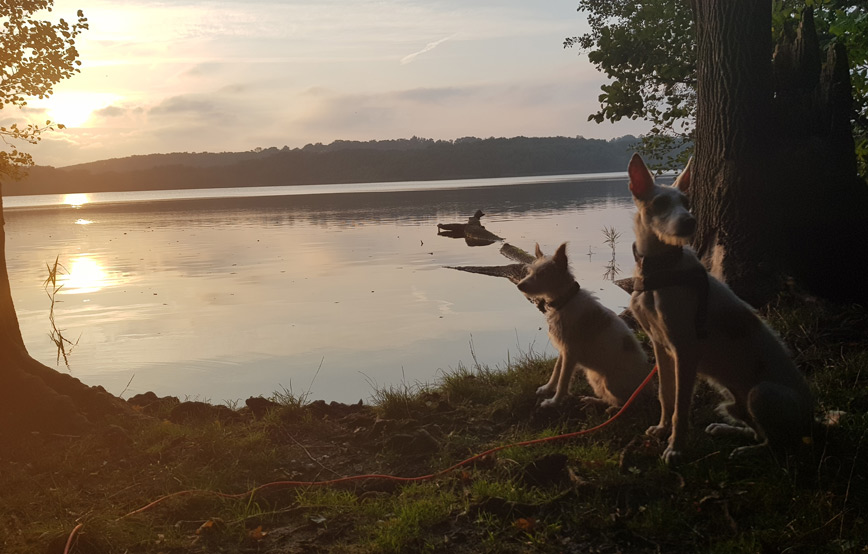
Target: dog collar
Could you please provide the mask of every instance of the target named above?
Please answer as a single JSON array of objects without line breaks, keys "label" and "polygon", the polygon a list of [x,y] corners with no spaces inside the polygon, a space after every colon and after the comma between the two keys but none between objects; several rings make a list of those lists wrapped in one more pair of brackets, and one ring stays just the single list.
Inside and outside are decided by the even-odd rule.
[{"label": "dog collar", "polygon": [[634,256],[639,270],[639,275],[633,279],[633,291],[638,292],[652,291],[665,288],[679,286],[692,288],[696,290],[698,297],[698,304],[695,316],[695,330],[699,338],[705,338],[707,334],[708,295],[709,289],[708,273],[704,267],[700,265],[679,269],[673,267],[682,259],[683,249],[679,247],[663,254],[651,257],[639,255],[634,242],[633,247]]},{"label": "dog collar", "polygon": [[562,308],[577,295],[581,288],[578,282],[574,281],[569,290],[562,296],[550,302],[546,302],[546,307],[550,307],[554,310],[559,310]]},{"label": "dog collar", "polygon": [[639,254],[635,242],[632,244],[632,250],[635,262],[643,272],[652,273],[670,268],[675,265],[681,260],[683,253],[683,247],[679,246],[663,253],[653,256],[643,256]]}]

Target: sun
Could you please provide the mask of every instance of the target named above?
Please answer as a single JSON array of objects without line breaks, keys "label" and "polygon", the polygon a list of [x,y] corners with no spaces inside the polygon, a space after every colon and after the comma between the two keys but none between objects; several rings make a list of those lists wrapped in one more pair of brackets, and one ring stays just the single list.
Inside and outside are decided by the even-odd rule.
[{"label": "sun", "polygon": [[44,109],[47,119],[57,124],[72,128],[85,126],[91,118],[94,111],[98,110],[110,105],[117,100],[117,96],[111,94],[80,92],[59,92],[48,98],[41,100],[34,100],[29,103],[31,107]]}]

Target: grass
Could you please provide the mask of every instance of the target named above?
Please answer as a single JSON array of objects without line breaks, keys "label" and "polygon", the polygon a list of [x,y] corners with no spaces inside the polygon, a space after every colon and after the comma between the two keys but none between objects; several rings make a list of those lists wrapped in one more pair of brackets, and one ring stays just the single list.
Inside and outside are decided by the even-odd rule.
[{"label": "grass", "polygon": [[[547,417],[535,408],[534,389],[546,378],[553,360],[527,354],[501,368],[457,367],[432,384],[377,388],[368,406],[327,406],[285,389],[272,395],[273,406],[258,419],[243,408],[231,422],[214,417],[182,424],[171,422],[171,405],[155,405],[147,417],[104,422],[93,433],[77,437],[36,435],[5,440],[0,456],[0,551],[5,553],[60,552],[75,525],[83,523],[74,552],[348,552],[707,552],[722,553],[789,552],[866,553],[868,538],[868,311],[783,297],[763,313],[793,351],[817,396],[820,412],[832,412],[839,421],[800,457],[777,466],[768,456],[731,460],[726,456],[740,443],[706,436],[701,429],[715,418],[716,393],[704,385],[697,390],[688,449],[683,465],[672,469],[659,462],[662,446],[642,433],[656,418],[656,406],[637,406],[614,424],[590,436],[524,448],[508,448],[437,479],[404,485],[374,480],[334,486],[274,486],[243,494],[264,484],[288,480],[311,481],[370,473],[410,476],[427,474],[494,446],[570,432],[601,423],[608,415],[575,407]],[[234,499],[199,493],[170,498],[134,516],[124,515],[168,494],[191,489],[240,495]],[[578,382],[577,394],[590,394],[587,384]],[[423,430],[428,442],[416,443]]]}]

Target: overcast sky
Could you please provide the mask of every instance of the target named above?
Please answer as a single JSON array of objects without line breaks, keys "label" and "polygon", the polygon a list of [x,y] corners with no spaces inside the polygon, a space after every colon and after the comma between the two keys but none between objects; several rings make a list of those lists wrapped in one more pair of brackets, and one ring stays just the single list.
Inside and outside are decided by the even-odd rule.
[{"label": "overcast sky", "polygon": [[599,87],[605,80],[578,50],[562,48],[563,38],[586,31],[586,22],[576,10],[578,0],[425,0],[149,1],[55,0],[54,17],[73,19],[77,9],[83,9],[91,26],[77,42],[83,64],[81,73],[58,85],[49,101],[31,103],[31,112],[67,124],[67,130],[49,134],[32,151],[37,164],[61,166],[127,155],[161,152],[241,151],[261,147],[296,147],[341,139],[363,140],[420,137],[449,140],[465,136],[577,136],[608,138],[644,132],[648,127],[640,122],[598,125],[586,119],[598,106]]}]

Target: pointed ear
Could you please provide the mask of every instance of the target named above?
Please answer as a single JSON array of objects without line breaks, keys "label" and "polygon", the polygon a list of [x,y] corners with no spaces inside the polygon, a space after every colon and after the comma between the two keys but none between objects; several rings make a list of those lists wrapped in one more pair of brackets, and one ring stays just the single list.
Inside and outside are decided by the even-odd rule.
[{"label": "pointed ear", "polygon": [[565,242],[560,245],[555,252],[553,256],[553,260],[557,265],[565,267],[567,266],[567,258],[566,251],[567,243]]},{"label": "pointed ear", "polygon": [[634,153],[628,165],[629,187],[634,197],[641,199],[645,199],[652,195],[655,185],[653,177],[641,158],[638,153]]},{"label": "pointed ear", "polygon": [[682,172],[675,181],[672,186],[680,190],[684,195],[689,195],[692,172],[692,168],[691,166],[693,157],[691,157]]},{"label": "pointed ear", "polygon": [[535,248],[535,256],[536,258],[540,258],[544,256],[543,252],[542,252],[538,243],[536,243]]}]

